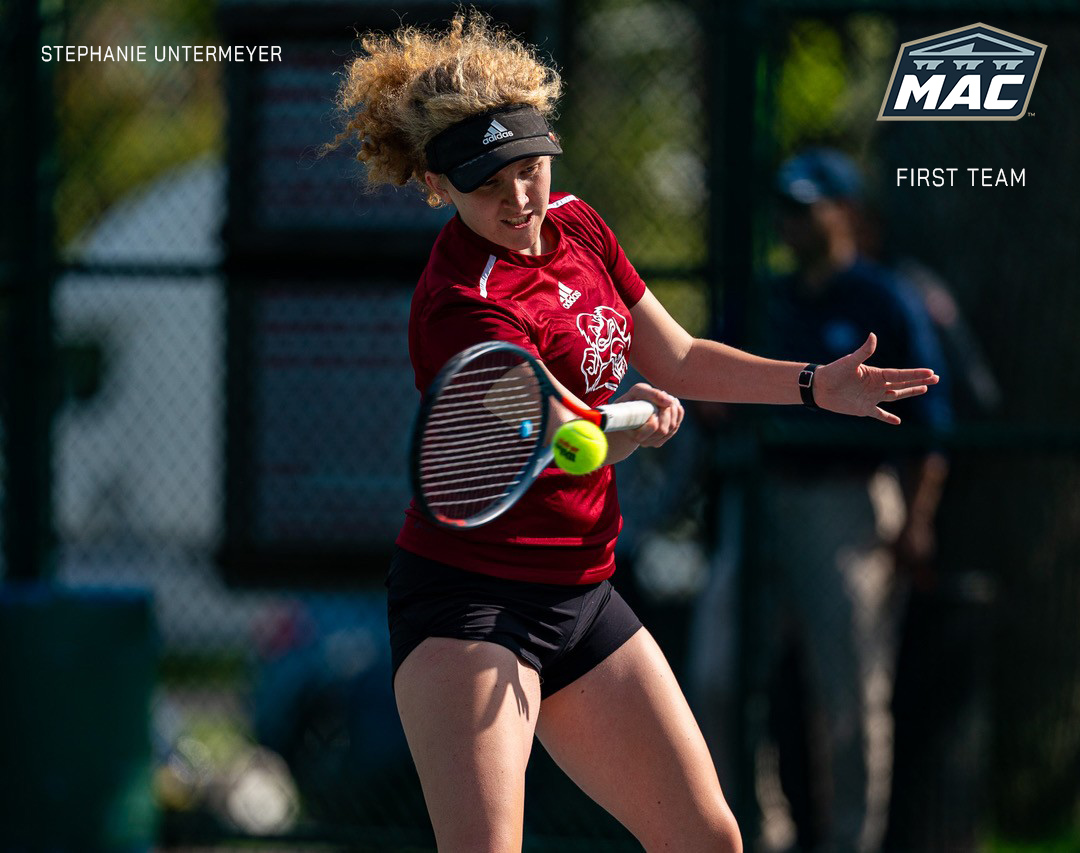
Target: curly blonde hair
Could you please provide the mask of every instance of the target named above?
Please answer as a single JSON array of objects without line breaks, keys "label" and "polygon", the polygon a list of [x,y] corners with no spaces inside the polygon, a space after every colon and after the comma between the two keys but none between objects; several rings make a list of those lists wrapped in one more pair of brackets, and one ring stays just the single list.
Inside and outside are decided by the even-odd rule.
[{"label": "curly blonde hair", "polygon": [[445,32],[431,32],[407,25],[390,34],[368,33],[360,39],[364,53],[350,62],[337,95],[337,107],[347,120],[344,130],[322,148],[324,154],[349,141],[357,145],[356,159],[365,164],[367,182],[373,186],[386,183],[402,186],[414,179],[426,193],[429,206],[438,207],[441,199],[423,183],[427,164],[425,145],[443,130],[471,116],[506,104],[532,105],[550,120],[563,88],[559,72],[538,60],[535,50],[493,24],[489,17],[474,9],[457,11]]}]

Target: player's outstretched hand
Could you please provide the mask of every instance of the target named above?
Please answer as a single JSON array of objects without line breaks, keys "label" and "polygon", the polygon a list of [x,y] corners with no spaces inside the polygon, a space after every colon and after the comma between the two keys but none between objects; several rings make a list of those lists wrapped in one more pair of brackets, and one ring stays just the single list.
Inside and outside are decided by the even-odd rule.
[{"label": "player's outstretched hand", "polygon": [[931,368],[898,369],[873,367],[864,363],[875,353],[877,340],[875,334],[871,333],[863,345],[853,353],[819,367],[816,372],[813,385],[814,402],[821,408],[844,414],[873,417],[885,423],[896,425],[901,422],[899,417],[881,408],[879,404],[886,404],[902,399],[926,393],[929,386],[937,383],[940,379]]}]

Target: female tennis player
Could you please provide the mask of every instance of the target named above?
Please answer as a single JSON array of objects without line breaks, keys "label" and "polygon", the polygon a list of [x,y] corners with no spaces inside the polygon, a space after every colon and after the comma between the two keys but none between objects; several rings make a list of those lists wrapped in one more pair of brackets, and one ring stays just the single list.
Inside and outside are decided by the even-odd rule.
[{"label": "female tennis player", "polygon": [[[395,695],[440,851],[517,851],[522,845],[524,779],[534,735],[581,788],[625,825],[648,850],[741,851],[742,841],[701,734],[662,650],[609,583],[621,519],[611,464],[580,477],[547,468],[514,507],[487,526],[455,531],[434,523],[415,506],[408,508],[387,580]],[[338,96],[348,124],[330,147],[353,141],[370,183],[419,184],[431,205],[453,205],[456,213],[439,235],[413,297],[408,341],[417,387],[423,394],[446,361],[465,348],[491,339],[516,344],[541,361],[561,393],[593,408],[610,400],[631,363],[653,384],[637,384],[620,398],[651,401],[658,411],[643,427],[610,436],[609,463],[673,438],[684,416],[679,397],[713,401],[800,404],[897,423],[879,404],[922,393],[937,380],[931,369],[883,370],[864,364],[876,347],[873,335],[851,355],[822,366],[762,359],[713,341],[691,338],[649,291],[602,218],[580,198],[550,191],[551,159],[562,151],[549,122],[562,88],[558,73],[538,60],[535,52],[474,12],[458,12],[444,33],[407,28],[362,38],[363,53],[349,65]]]}]

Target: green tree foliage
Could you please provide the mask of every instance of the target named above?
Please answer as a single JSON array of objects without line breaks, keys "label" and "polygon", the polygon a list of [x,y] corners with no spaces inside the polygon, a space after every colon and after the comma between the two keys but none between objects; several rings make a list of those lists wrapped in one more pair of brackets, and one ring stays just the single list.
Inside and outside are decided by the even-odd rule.
[{"label": "green tree foliage", "polygon": [[835,145],[857,155],[869,151],[876,125],[866,121],[866,115],[876,115],[895,56],[895,25],[889,16],[875,13],[858,13],[835,19],[809,18],[793,20],[783,31],[784,44],[770,54],[771,132],[766,141],[775,147],[776,159],[780,160],[803,146],[818,144]]},{"label": "green tree foliage", "polygon": [[567,145],[556,183],[582,195],[608,219],[638,267],[683,268],[704,262],[707,200],[705,173],[706,127],[702,70],[703,35],[695,13],[685,4],[660,0],[595,0],[581,5],[580,24],[574,28],[568,48],[567,95],[559,128]]},{"label": "green tree foliage", "polygon": [[130,0],[71,3],[64,21],[64,44],[95,46],[145,45],[146,61],[57,62],[55,76],[60,179],[55,203],[59,246],[67,247],[112,204],[134,188],[199,155],[222,149],[224,110],[220,62],[155,62],[154,47],[164,45],[200,45],[217,43],[212,0],[159,0],[153,4]]}]

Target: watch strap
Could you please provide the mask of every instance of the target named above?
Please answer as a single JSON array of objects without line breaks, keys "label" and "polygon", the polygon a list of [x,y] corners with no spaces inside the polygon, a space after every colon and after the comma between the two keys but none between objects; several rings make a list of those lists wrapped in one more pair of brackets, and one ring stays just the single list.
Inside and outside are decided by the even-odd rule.
[{"label": "watch strap", "polygon": [[813,385],[816,370],[819,366],[818,364],[807,364],[800,373],[798,378],[798,382],[801,398],[804,405],[813,409],[820,409],[814,398]]}]

